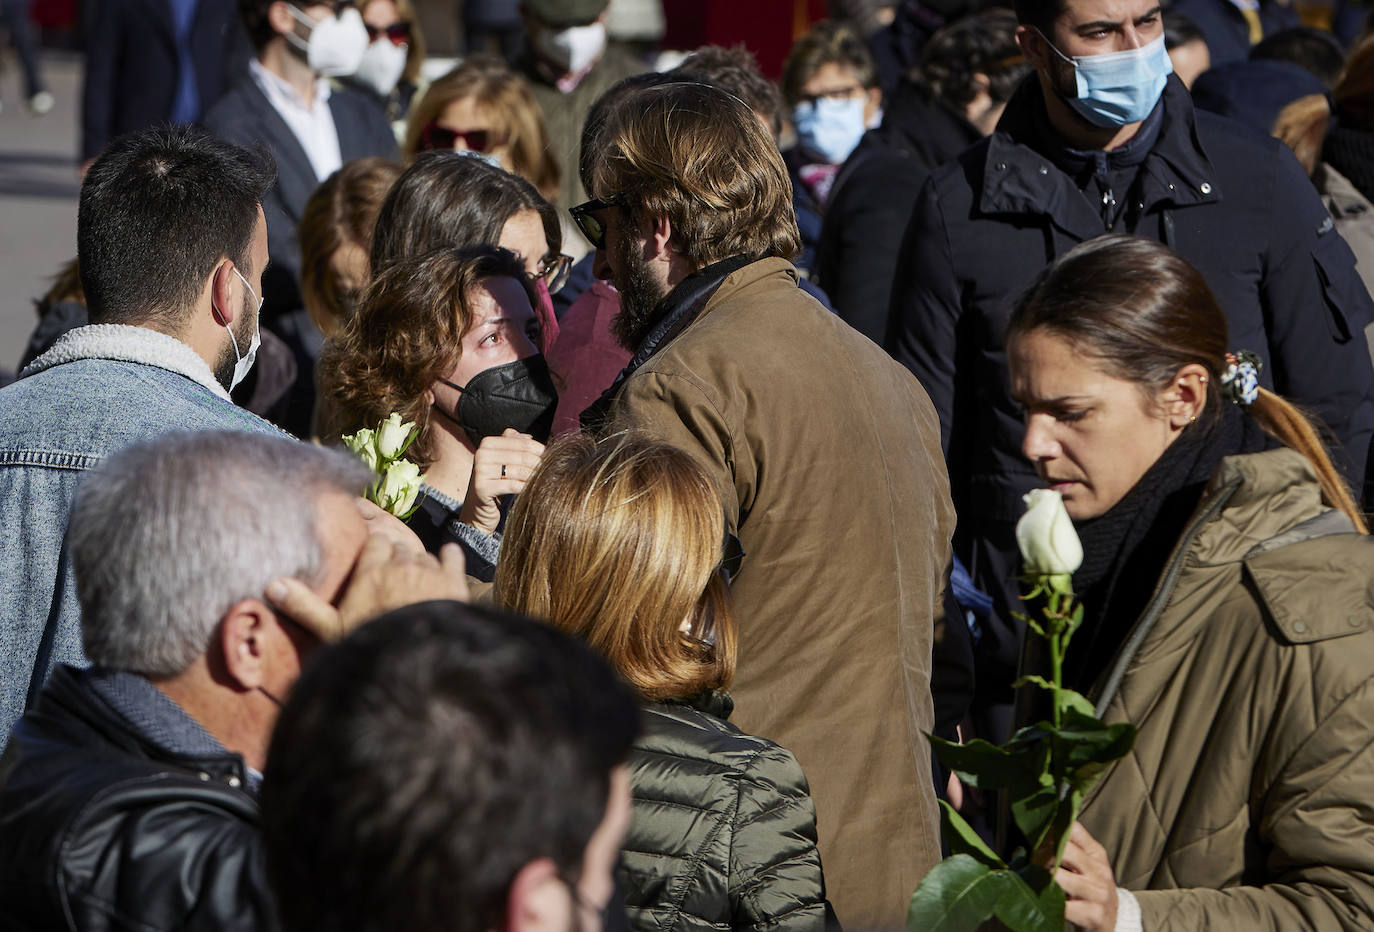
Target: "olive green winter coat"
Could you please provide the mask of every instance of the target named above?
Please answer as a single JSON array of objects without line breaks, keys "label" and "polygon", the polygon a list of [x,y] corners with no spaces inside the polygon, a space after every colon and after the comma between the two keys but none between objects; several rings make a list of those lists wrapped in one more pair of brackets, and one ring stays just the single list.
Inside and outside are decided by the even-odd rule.
[{"label": "olive green winter coat", "polygon": [[825,889],[817,843],[816,816],[802,769],[790,752],[767,740],[747,735],[724,719],[731,707],[727,696],[713,696],[692,704],[657,703],[644,707],[643,730],[629,757],[634,811],[619,869],[631,926],[637,932],[687,932],[725,929],[819,931],[825,927]]},{"label": "olive green winter coat", "polygon": [[1131,721],[1140,730],[1133,751],[1109,770],[1085,804],[1081,822],[1108,850],[1118,885],[1137,893],[1146,931],[1374,929],[1374,539],[1354,534],[1347,518],[1323,507],[1311,464],[1291,449],[1224,459],[1165,569],[1154,596],[1091,696],[1105,721]]}]

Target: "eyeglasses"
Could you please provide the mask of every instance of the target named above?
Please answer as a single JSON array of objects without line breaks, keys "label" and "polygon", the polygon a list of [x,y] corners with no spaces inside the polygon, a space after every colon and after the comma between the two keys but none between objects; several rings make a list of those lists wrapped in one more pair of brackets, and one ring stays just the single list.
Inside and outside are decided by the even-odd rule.
[{"label": "eyeglasses", "polygon": [[820,99],[831,100],[848,100],[862,95],[865,89],[858,84],[847,87],[828,90],[814,94],[802,94],[799,99],[799,103],[808,103],[814,106]]},{"label": "eyeglasses", "polygon": [[365,23],[370,42],[374,42],[384,36],[395,46],[405,46],[409,44],[411,35],[411,23],[406,21],[399,21],[381,29]]},{"label": "eyeglasses", "polygon": [[485,154],[492,149],[505,143],[505,137],[490,130],[453,130],[431,122],[423,128],[420,139],[419,151],[440,150],[454,150],[457,141],[461,139],[468,150]]},{"label": "eyeglasses", "polygon": [[570,275],[573,262],[572,258],[564,253],[556,256],[546,256],[540,263],[532,277],[534,279],[542,279],[551,295],[557,293],[566,283]]},{"label": "eyeglasses", "polygon": [[573,220],[587,240],[597,249],[605,249],[606,226],[595,213],[611,207],[627,207],[618,196],[607,199],[593,199],[573,207],[569,211]]}]

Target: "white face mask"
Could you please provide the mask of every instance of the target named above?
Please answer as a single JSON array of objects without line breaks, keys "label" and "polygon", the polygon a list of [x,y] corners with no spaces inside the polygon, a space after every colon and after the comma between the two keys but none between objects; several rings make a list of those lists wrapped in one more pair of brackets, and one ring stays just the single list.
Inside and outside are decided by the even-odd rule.
[{"label": "white face mask", "polygon": [[235,366],[229,390],[232,392],[243,380],[251,370],[255,362],[257,352],[261,344],[260,327],[260,314],[264,299],[259,299],[246,279],[235,267],[234,272],[257,301],[257,318],[254,322],[254,330],[247,353],[241,355],[232,327],[228,323],[224,324],[229,336],[235,356]]},{"label": "white face mask", "polygon": [[298,22],[311,28],[308,40],[304,40],[292,33],[285,34],[286,41],[305,55],[307,63],[314,72],[326,77],[339,77],[353,74],[358,68],[370,44],[366,27],[357,9],[351,7],[338,14],[316,22],[295,7],[288,4],[287,9]]},{"label": "white face mask", "polygon": [[395,88],[406,67],[409,49],[407,45],[396,46],[387,38],[383,37],[371,43],[366,50],[353,76],[356,81],[374,91],[382,97],[388,97]]},{"label": "white face mask", "polygon": [[605,49],[607,41],[605,26],[598,21],[585,26],[572,27],[557,31],[542,29],[538,30],[535,41],[540,53],[551,62],[569,73],[580,72],[597,59]]}]

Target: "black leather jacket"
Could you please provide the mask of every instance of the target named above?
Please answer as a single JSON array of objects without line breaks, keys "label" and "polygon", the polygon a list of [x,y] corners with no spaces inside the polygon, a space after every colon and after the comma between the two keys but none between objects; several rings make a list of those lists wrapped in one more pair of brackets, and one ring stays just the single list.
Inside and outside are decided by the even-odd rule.
[{"label": "black leather jacket", "polygon": [[0,928],[7,930],[274,930],[278,927],[265,878],[257,831],[258,803],[243,788],[248,778],[243,759],[234,753],[205,758],[173,757],[145,740],[89,689],[87,672],[64,666],[57,668],[36,703],[15,728],[0,763]]}]

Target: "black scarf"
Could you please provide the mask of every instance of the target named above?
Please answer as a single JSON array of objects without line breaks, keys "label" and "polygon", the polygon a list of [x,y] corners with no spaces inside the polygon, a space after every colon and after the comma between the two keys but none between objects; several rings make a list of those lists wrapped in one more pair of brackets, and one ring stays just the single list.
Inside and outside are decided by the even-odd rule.
[{"label": "black scarf", "polygon": [[1322,158],[1347,179],[1368,199],[1374,200],[1374,133],[1338,124],[1328,134],[1323,144]]},{"label": "black scarf", "polygon": [[607,419],[613,402],[625,381],[659,350],[684,330],[696,319],[715,292],[729,275],[756,260],[749,256],[734,256],[706,266],[687,276],[659,301],[657,308],[658,321],[645,337],[628,363],[608,389],[579,416],[584,430],[598,433]]},{"label": "black scarf", "polygon": [[1074,588],[1084,606],[1084,621],[1071,642],[1064,668],[1064,684],[1085,693],[1105,670],[1152,595],[1167,560],[1223,457],[1260,451],[1271,445],[1268,437],[1250,417],[1231,404],[1224,404],[1221,414],[1207,429],[1195,424],[1185,429],[1127,494],[1105,514],[1075,525],[1084,549],[1084,562],[1073,578]]}]

